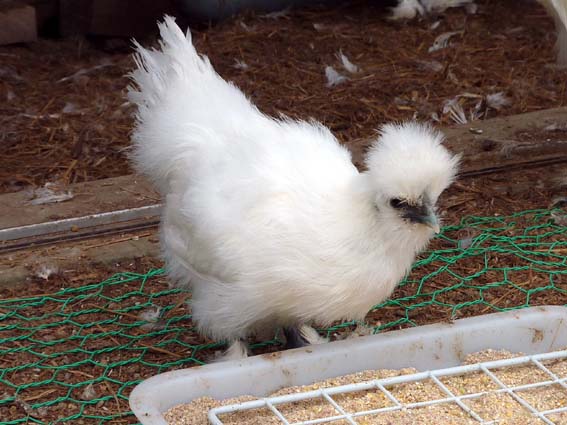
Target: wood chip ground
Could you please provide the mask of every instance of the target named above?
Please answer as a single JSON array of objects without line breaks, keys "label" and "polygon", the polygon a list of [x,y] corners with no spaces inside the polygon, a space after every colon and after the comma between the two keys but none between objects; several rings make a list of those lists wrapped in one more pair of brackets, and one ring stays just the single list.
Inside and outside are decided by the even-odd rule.
[{"label": "wood chip ground", "polygon": [[[469,16],[463,8],[452,9],[440,16],[402,24],[387,21],[388,11],[377,1],[353,1],[332,7],[298,8],[277,19],[267,19],[259,14],[241,14],[214,26],[192,24],[194,41],[199,51],[209,56],[220,75],[236,84],[266,113],[276,116],[282,113],[295,118],[314,118],[326,124],[342,142],[354,152],[384,122],[416,118],[427,121],[436,113],[442,126],[454,124],[449,113],[443,113],[445,102],[458,96],[467,117],[481,97],[502,93],[508,101],[506,105],[483,108],[481,120],[567,105],[567,92],[565,82],[566,71],[553,67],[555,35],[553,20],[536,1],[502,0],[498,1],[480,0],[478,13]],[[132,106],[125,103],[126,75],[133,67],[129,40],[70,39],[42,40],[35,43],[0,47],[0,142],[3,148],[0,172],[0,192],[13,192],[54,182],[69,183],[88,181],[132,173],[127,158],[132,119]],[[330,88],[326,86],[325,67],[332,66],[340,73],[346,74],[336,56],[340,50],[361,70],[342,84]],[[456,32],[447,48],[428,52],[439,34]],[[145,45],[155,44],[155,37],[139,40]]]}]

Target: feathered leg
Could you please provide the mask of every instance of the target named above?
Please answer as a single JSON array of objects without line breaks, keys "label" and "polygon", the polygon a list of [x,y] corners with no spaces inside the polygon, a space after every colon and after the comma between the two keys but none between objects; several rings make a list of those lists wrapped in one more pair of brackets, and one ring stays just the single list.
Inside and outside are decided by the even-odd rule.
[{"label": "feathered leg", "polygon": [[296,327],[287,327],[282,329],[286,339],[285,349],[289,349],[298,348],[310,345],[308,341],[302,336],[300,330]]},{"label": "feathered leg", "polygon": [[248,357],[248,353],[249,349],[247,343],[241,339],[239,339],[230,343],[229,347],[220,355],[214,359],[212,359],[212,362],[217,362],[233,360],[240,360]]},{"label": "feathered leg", "polygon": [[303,325],[299,327],[287,327],[282,329],[286,338],[286,343],[285,348],[290,349],[304,347],[310,345],[314,345],[323,343],[327,342],[327,339],[322,337],[311,327],[306,325]]}]

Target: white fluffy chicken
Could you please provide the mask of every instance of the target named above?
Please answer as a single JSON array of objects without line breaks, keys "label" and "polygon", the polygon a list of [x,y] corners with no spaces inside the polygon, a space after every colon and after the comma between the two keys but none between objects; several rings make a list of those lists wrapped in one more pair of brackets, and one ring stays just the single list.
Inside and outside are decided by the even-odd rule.
[{"label": "white fluffy chicken", "polygon": [[191,285],[193,319],[200,333],[232,342],[224,358],[236,358],[248,355],[245,338],[260,330],[283,327],[289,348],[317,342],[317,334],[309,324],[327,325],[336,320],[362,319],[372,306],[388,297],[439,227],[435,201],[454,178],[459,160],[442,146],[442,135],[426,126],[415,123],[385,126],[367,156],[368,172],[359,173],[352,163],[350,154],[322,124],[271,118],[261,113],[238,88],[220,78],[206,57],[199,56],[192,44],[189,31],[186,36],[169,16],[160,25],[160,50],[147,50],[137,44],[137,68],[132,75],[135,86],[130,89],[129,98],[138,106],[137,123],[133,136],[133,159],[138,170],[153,180],[166,200],[161,225],[161,241],[168,274],[174,282]]}]

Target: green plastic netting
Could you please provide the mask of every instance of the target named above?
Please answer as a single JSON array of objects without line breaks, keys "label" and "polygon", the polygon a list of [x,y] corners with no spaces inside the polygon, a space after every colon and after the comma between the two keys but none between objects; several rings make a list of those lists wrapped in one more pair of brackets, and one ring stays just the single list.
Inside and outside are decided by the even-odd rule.
[{"label": "green plastic netting", "polygon": [[[143,379],[169,370],[202,364],[223,345],[202,339],[192,329],[190,309],[185,302],[189,295],[181,290],[169,288],[161,270],[152,270],[146,274],[120,273],[100,283],[64,288],[54,293],[0,300],[0,424],[40,423],[105,424],[138,423],[128,408],[128,394]],[[545,304],[567,305],[567,229],[563,212],[539,210],[519,213],[508,217],[468,217],[457,226],[446,227],[427,252],[420,256],[411,273],[389,300],[375,307],[367,317],[366,328],[375,332],[468,316]],[[340,337],[356,323],[342,323],[321,332]],[[269,351],[280,343],[275,339],[257,343],[254,349]]]}]

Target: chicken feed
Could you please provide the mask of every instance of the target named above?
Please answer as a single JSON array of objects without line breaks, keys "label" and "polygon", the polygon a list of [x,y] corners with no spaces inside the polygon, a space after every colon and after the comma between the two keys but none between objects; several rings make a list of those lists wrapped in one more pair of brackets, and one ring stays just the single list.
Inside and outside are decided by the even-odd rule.
[{"label": "chicken feed", "polygon": [[[438,378],[456,396],[486,392],[482,397],[465,400],[464,404],[486,422],[493,421],[501,425],[534,425],[547,423],[533,415],[514,398],[506,393],[494,393],[499,387],[489,376],[481,372]],[[354,418],[359,425],[411,425],[415,424],[432,425],[477,425],[481,423],[453,401],[434,405],[399,410]],[[237,398],[220,401],[205,397],[171,409],[164,415],[169,425],[205,425],[209,423],[207,417],[209,410],[219,406],[245,402],[257,398],[244,396]],[[398,370],[372,370],[330,379],[305,386],[285,388],[269,396],[290,394],[416,373],[415,369],[407,368]],[[275,406],[290,423],[327,418],[340,414],[329,402],[321,398],[279,405]],[[376,389],[335,395],[331,398],[345,411],[350,413],[395,406],[391,400],[381,391]],[[393,397],[403,404],[424,402],[448,397],[432,380],[408,383],[385,387]],[[567,389],[557,385],[516,392],[538,411],[567,408]],[[550,377],[534,365],[490,369],[508,387],[547,381]],[[224,425],[274,425],[283,423],[268,409],[263,408],[221,415],[220,419]],[[521,356],[504,351],[487,350],[467,356],[463,364],[472,364]],[[567,358],[542,362],[550,371],[561,379],[567,378]],[[555,424],[567,424],[567,411],[546,416]],[[345,425],[350,423],[343,419],[327,423]]]}]

